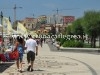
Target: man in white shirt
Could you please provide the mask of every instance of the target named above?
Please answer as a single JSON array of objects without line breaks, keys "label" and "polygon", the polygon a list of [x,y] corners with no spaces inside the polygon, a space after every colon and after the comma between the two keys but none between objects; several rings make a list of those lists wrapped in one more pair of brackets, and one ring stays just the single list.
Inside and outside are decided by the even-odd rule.
[{"label": "man in white shirt", "polygon": [[[27,69],[29,72],[30,70],[33,71],[33,66],[35,58],[35,54],[38,55],[38,47],[37,43],[34,39],[33,40],[31,35],[30,35],[28,35],[28,38],[30,39],[26,40],[25,47],[27,50],[27,60],[29,65]],[[31,66],[30,64],[31,62]]]}]

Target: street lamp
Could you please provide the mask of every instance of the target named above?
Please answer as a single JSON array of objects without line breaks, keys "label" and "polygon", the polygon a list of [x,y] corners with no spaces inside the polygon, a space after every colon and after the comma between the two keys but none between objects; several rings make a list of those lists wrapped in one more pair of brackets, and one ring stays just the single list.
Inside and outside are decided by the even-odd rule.
[{"label": "street lamp", "polygon": [[14,23],[16,20],[16,9],[19,8],[21,9],[23,7],[17,7],[15,3],[14,9],[13,7],[14,11]]},{"label": "street lamp", "polygon": [[57,31],[56,28],[56,15],[54,13],[53,17],[54,19],[54,23],[55,27],[54,25],[55,29],[55,35]]},{"label": "street lamp", "polygon": [[3,14],[1,10],[1,16],[0,14],[1,19],[2,31],[2,47],[3,45],[4,40],[3,37],[3,21],[2,23],[3,19]]}]

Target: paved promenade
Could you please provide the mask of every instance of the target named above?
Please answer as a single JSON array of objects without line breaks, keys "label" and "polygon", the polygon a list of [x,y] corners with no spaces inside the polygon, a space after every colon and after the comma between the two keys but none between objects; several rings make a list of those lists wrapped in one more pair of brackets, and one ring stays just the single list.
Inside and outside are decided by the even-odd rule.
[{"label": "paved promenade", "polygon": [[46,44],[44,44],[42,49],[39,45],[39,54],[40,55],[36,56],[36,58],[34,66],[34,70],[33,72],[29,72],[26,70],[28,65],[27,64],[26,58],[26,54],[24,55],[24,59],[23,63],[24,61],[23,68],[23,73],[21,73],[17,72],[16,65],[14,64],[5,70],[4,72],[0,73],[0,75],[100,75],[100,55],[96,55],[88,54],[82,53],[84,54],[78,53],[64,52],[60,52],[52,51],[50,50],[48,45]]}]

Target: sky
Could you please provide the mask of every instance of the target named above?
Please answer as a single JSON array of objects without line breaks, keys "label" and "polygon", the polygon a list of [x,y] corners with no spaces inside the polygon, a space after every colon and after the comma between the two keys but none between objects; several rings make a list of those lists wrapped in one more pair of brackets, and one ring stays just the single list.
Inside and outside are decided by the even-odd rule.
[{"label": "sky", "polygon": [[[27,17],[34,17],[36,18],[41,15],[47,15],[47,16],[49,15],[56,14],[57,12],[56,10],[58,9],[58,15],[59,14],[65,16],[75,16],[77,18],[82,17],[84,15],[84,11],[93,10],[99,11],[100,9],[100,0],[0,0],[0,13],[1,11],[3,12],[3,16],[8,17],[10,17],[12,22],[13,20],[14,22],[14,8],[13,10],[15,3],[16,5],[16,20],[22,20],[26,18]],[[18,8],[21,7],[23,8]]]}]

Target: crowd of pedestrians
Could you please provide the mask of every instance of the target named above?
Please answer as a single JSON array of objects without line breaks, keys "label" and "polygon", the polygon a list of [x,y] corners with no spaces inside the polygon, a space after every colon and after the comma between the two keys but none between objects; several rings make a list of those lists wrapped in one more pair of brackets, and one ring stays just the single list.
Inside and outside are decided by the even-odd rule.
[{"label": "crowd of pedestrians", "polygon": [[[35,69],[33,69],[35,58],[36,55],[37,57],[38,53],[38,47],[39,45],[42,49],[43,46],[43,43],[45,43],[45,38],[35,38],[34,36],[34,38],[30,35],[29,34],[27,38],[26,38],[19,36],[17,36],[17,37],[13,39],[14,38],[9,38],[9,43],[7,44],[13,45],[12,52],[14,52],[14,51],[18,52],[18,58],[16,55],[15,59],[11,54],[10,57],[13,57],[14,61],[15,60],[16,60],[16,67],[18,71],[18,72],[22,73],[23,71],[23,67],[24,69],[23,64],[23,56],[25,52],[27,55],[27,59],[26,57],[28,65],[27,67],[27,71],[31,71],[31,72]],[[6,59],[5,60],[6,62]]]}]

